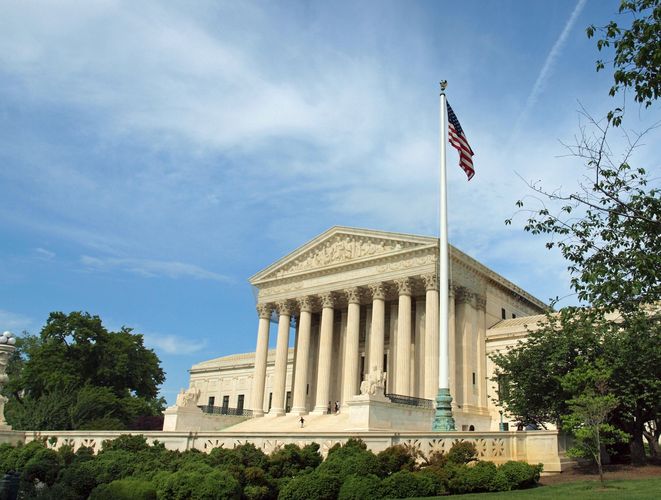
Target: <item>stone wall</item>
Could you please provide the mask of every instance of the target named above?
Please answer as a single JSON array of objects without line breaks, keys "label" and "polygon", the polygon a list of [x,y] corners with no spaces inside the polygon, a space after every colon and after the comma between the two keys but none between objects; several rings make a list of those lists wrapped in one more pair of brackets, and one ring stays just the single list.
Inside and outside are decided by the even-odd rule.
[{"label": "stone wall", "polygon": [[[475,443],[480,459],[501,463],[511,460],[523,460],[533,464],[543,463],[545,473],[556,473],[567,469],[572,462],[565,456],[566,442],[556,431],[423,433],[417,432],[369,432],[341,433],[319,432],[275,433],[266,432],[245,434],[224,432],[174,432],[151,431],[142,433],[150,443],[157,440],[169,449],[182,451],[193,449],[208,452],[217,447],[231,448],[249,441],[269,455],[289,442],[302,446],[314,442],[320,444],[320,450],[324,457],[335,443],[343,443],[350,437],[361,438],[375,454],[395,444],[404,444],[416,448],[426,455],[434,451],[448,451],[456,441],[466,441]],[[76,449],[86,445],[98,453],[104,440],[115,439],[126,431],[37,431],[0,432],[0,442],[29,442],[43,438],[49,447],[56,449],[63,445],[69,445]]]}]

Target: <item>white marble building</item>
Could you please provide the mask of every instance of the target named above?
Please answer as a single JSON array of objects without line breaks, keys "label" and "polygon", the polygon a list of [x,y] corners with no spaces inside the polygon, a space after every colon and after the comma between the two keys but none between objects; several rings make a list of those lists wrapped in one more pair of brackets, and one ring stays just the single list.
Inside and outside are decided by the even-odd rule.
[{"label": "white marble building", "polygon": [[[438,242],[437,238],[343,227],[333,227],[249,279],[258,290],[256,352],[222,357],[193,365],[189,385],[200,390],[199,404],[252,409],[254,415],[325,414],[329,403],[339,402],[342,409],[358,394],[361,382],[369,371],[387,372],[386,393],[429,399],[435,398],[438,388],[439,355],[437,262]],[[492,351],[504,348],[526,335],[524,324],[534,325],[546,304],[452,246],[450,250],[451,274],[449,313],[450,329],[450,387],[458,430],[497,431],[500,416],[494,400],[497,391],[491,381],[493,366],[487,355]],[[276,349],[268,350],[271,322],[277,322]]]}]

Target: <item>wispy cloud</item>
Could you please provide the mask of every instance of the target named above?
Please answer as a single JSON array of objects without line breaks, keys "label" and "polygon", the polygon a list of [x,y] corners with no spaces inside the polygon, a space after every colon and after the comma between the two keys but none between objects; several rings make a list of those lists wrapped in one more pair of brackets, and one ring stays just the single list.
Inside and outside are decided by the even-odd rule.
[{"label": "wispy cloud", "polygon": [[2,309],[0,309],[0,331],[10,330],[15,332],[13,333],[19,333],[34,325],[33,319],[27,316]]},{"label": "wispy cloud", "polygon": [[37,258],[41,260],[47,261],[51,261],[52,260],[56,257],[56,253],[46,249],[39,247],[34,249],[34,253]]},{"label": "wispy cloud", "polygon": [[515,123],[508,145],[508,149],[513,145],[522,127],[525,123],[531,111],[537,102],[547,83],[551,75],[554,65],[561,54],[566,41],[585,5],[588,0],[578,0],[576,5],[565,25],[560,35],[554,44],[545,61],[529,94],[523,109],[520,113]]},{"label": "wispy cloud", "polygon": [[174,261],[167,261],[148,259],[101,257],[95,257],[83,255],[80,259],[81,264],[88,270],[99,271],[103,272],[120,270],[147,277],[165,277],[174,279],[185,278],[191,278],[205,280],[211,280],[226,283],[230,283],[233,281],[230,277],[204,269],[196,265]]},{"label": "wispy cloud", "polygon": [[146,345],[162,351],[168,354],[179,355],[189,355],[205,349],[206,345],[206,340],[193,339],[183,336],[169,335],[163,335],[152,333],[143,334]]}]

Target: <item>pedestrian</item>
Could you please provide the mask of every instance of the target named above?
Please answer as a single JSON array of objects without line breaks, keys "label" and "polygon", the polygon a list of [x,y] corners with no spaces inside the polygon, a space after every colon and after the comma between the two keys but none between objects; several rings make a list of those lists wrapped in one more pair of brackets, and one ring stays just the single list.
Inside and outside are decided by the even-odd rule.
[{"label": "pedestrian", "polygon": [[335,413],[337,414],[339,411],[339,401],[336,401],[335,404]]},{"label": "pedestrian", "polygon": [[327,410],[327,414],[331,414],[331,401],[328,402]]},{"label": "pedestrian", "polygon": [[302,415],[300,419],[300,425],[302,429],[304,427],[304,423],[305,421]]}]

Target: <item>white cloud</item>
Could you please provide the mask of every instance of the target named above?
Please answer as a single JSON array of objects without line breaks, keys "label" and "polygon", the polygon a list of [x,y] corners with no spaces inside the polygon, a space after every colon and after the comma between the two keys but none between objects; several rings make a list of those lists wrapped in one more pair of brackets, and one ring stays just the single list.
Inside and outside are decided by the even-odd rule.
[{"label": "white cloud", "polygon": [[2,331],[9,330],[15,333],[19,333],[34,325],[33,319],[25,315],[1,309],[0,310],[0,330]]},{"label": "white cloud", "polygon": [[146,259],[105,257],[103,258],[84,255],[80,259],[81,264],[88,270],[101,271],[103,272],[119,270],[136,274],[146,277],[165,277],[174,279],[185,278],[191,278],[205,280],[211,280],[226,283],[234,281],[229,277],[221,274],[206,270],[196,265],[181,262]]},{"label": "white cloud", "polygon": [[53,260],[56,256],[57,255],[53,252],[49,250],[39,247],[34,249],[34,252],[37,258],[41,260],[49,261]]},{"label": "white cloud", "polygon": [[172,335],[164,335],[153,333],[143,334],[146,345],[162,351],[168,354],[181,355],[188,355],[193,354],[202,350],[206,347],[206,341],[195,339],[188,337]]}]

